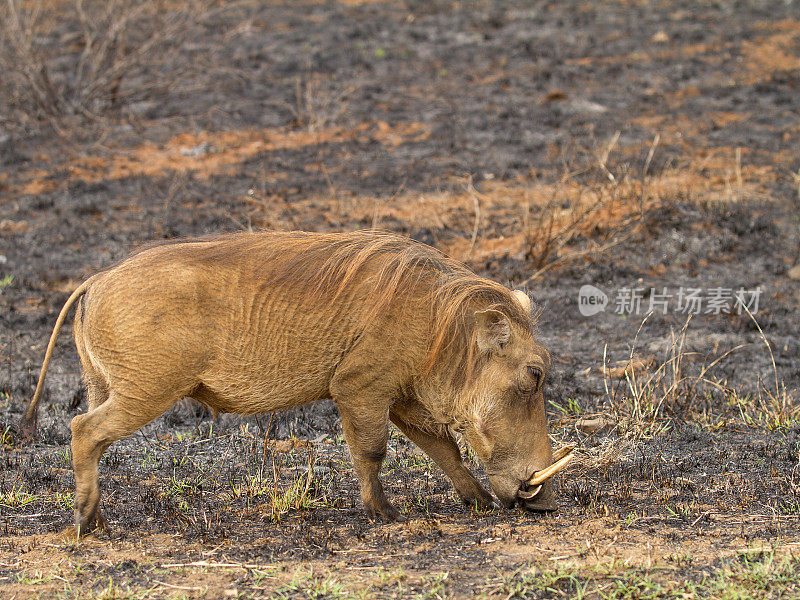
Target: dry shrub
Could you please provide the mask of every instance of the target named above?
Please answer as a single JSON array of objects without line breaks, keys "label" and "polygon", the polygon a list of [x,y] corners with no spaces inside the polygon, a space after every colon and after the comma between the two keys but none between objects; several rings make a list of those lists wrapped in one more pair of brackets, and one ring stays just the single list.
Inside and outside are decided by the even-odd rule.
[{"label": "dry shrub", "polygon": [[0,89],[0,103],[6,104],[9,121],[26,126],[43,119],[55,124],[69,116],[94,118],[134,97],[146,97],[151,91],[169,88],[176,79],[176,57],[188,32],[203,12],[200,3],[190,0],[171,2],[164,0],[3,0],[0,4],[0,64],[4,81]]},{"label": "dry shrub", "polygon": [[348,110],[349,102],[358,86],[339,87],[337,83],[319,75],[315,74],[306,78],[296,78],[295,103],[288,106],[294,117],[293,124],[310,132],[317,131],[339,122]]},{"label": "dry shrub", "polygon": [[[524,221],[526,244],[525,256],[535,270],[529,281],[534,280],[545,271],[579,259],[587,255],[597,255],[629,238],[635,230],[633,226],[639,222],[643,213],[643,201],[641,197],[642,182],[628,180],[624,182],[601,182],[595,185],[581,186],[565,182],[554,187],[552,197],[536,203],[535,210],[526,209]],[[580,249],[572,247],[582,241],[588,241],[587,245]],[[647,208],[652,209],[654,205],[653,199],[648,199]]]},{"label": "dry shrub", "polygon": [[[466,182],[462,211],[471,209],[474,216],[469,239],[448,241],[445,251],[464,260],[479,260],[504,254],[526,261],[532,274],[516,285],[521,288],[535,281],[545,272],[591,257],[596,257],[640,232],[644,215],[655,209],[675,192],[675,186],[666,182],[662,173],[651,175],[649,169],[658,141],[658,135],[642,158],[640,170],[636,174],[629,159],[640,149],[628,150],[617,166],[608,161],[620,135],[619,131],[615,136],[589,157],[572,155],[563,158],[563,172],[556,182],[547,183],[525,175],[514,181],[489,179],[476,188],[469,177]],[[513,232],[498,225],[503,222],[515,224]]]},{"label": "dry shrub", "polygon": [[[627,239],[637,232],[643,211],[652,210],[660,200],[651,196],[640,202],[641,183],[633,181],[610,185],[602,183],[595,187],[572,180],[555,183],[544,183],[523,177],[512,180],[493,180],[474,185],[469,177],[464,181],[462,189],[424,194],[402,191],[388,200],[371,198],[354,199],[349,207],[350,214],[358,219],[371,221],[374,227],[382,228],[382,222],[389,219],[418,227],[441,231],[444,235],[436,241],[437,247],[451,257],[473,264],[486,260],[510,257],[528,263],[533,274],[524,281],[514,283],[518,287],[523,287],[536,279],[546,270],[563,266],[587,256],[596,256]],[[330,200],[316,196],[313,200],[314,206],[331,205]]]},{"label": "dry shrub", "polygon": [[596,257],[615,246],[641,234],[647,234],[647,214],[654,214],[678,200],[689,200],[700,206],[735,206],[741,199],[765,197],[765,170],[759,165],[743,165],[741,148],[716,150],[710,153],[698,164],[691,160],[677,164],[674,158],[656,168],[650,169],[660,138],[657,134],[648,148],[624,148],[612,164],[610,157],[619,137],[619,131],[608,143],[599,147],[588,163],[573,159],[576,168],[565,162],[564,173],[556,184],[521,187],[523,195],[517,202],[524,207],[522,227],[526,242],[524,255],[534,272],[518,286],[536,281],[545,272],[590,257]]}]

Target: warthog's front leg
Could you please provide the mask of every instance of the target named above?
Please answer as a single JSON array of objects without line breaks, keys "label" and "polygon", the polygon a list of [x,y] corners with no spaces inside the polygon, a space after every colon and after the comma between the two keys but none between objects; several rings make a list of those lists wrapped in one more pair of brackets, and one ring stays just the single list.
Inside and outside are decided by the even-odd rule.
[{"label": "warthog's front leg", "polygon": [[385,455],[388,437],[388,429],[387,408],[382,410],[371,402],[354,402],[350,398],[345,405],[338,403],[345,437],[351,454],[355,470],[359,480],[362,498],[367,514],[372,518],[378,517],[387,521],[404,520],[404,518],[388,499],[379,478],[379,471]]},{"label": "warthog's front leg", "polygon": [[456,442],[450,434],[444,430],[438,435],[415,425],[412,423],[434,423],[433,417],[420,405],[415,402],[395,406],[390,413],[391,420],[406,436],[420,448],[441,468],[451,481],[460,498],[467,504],[483,508],[489,508],[498,506],[491,495],[463,464],[461,454]]}]

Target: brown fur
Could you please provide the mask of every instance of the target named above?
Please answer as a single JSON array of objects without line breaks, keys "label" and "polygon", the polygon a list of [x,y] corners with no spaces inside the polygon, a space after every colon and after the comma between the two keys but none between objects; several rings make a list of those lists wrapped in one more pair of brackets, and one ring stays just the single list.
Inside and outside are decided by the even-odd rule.
[{"label": "brown fur", "polygon": [[[464,500],[487,504],[492,498],[463,466],[449,427],[485,432],[501,420],[503,402],[531,362],[549,367],[546,351],[532,341],[530,315],[506,287],[481,277],[429,247],[390,233],[317,234],[294,232],[237,234],[183,241],[140,251],[122,263],[93,277],[72,295],[62,311],[50,341],[37,390],[26,417],[33,424],[55,338],[71,305],[80,300],[73,330],[87,385],[89,412],[73,419],[73,459],[76,476],[76,524],[82,531],[99,521],[97,475],[98,458],[111,443],[136,431],[187,395],[217,410],[249,414],[275,410],[326,397],[337,403],[368,513],[391,519],[400,517],[379,485],[378,471],[386,447],[388,416],[443,467]],[[530,428],[536,440],[537,464],[546,462],[549,450],[542,406]],[[524,423],[503,423],[490,442],[475,437],[481,447],[507,446]],[[478,312],[485,311],[504,338],[475,325]],[[511,494],[532,462],[524,457],[525,465],[506,478]],[[504,456],[529,453],[520,446],[494,453]],[[532,415],[530,408],[513,408],[513,414]]]}]

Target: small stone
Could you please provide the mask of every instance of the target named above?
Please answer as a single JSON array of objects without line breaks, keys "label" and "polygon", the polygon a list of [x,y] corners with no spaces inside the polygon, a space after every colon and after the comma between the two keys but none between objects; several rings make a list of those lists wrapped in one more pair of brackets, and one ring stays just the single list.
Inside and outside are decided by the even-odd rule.
[{"label": "small stone", "polygon": [[601,374],[612,379],[625,379],[647,371],[652,367],[655,361],[653,357],[648,357],[644,358],[634,358],[630,360],[617,361],[614,367],[606,368],[605,373],[602,367],[599,368]]},{"label": "small stone", "polygon": [[664,43],[668,42],[670,38],[666,32],[662,30],[660,30],[652,36],[651,41],[655,43]]},{"label": "small stone", "polygon": [[787,275],[790,279],[795,280],[800,280],[800,264],[798,264],[791,268],[787,273]]},{"label": "small stone", "polygon": [[207,142],[203,142],[198,145],[193,147],[187,148],[182,148],[180,151],[180,155],[188,157],[196,157],[205,155],[213,151],[213,147]]},{"label": "small stone", "polygon": [[578,429],[585,434],[589,435],[603,431],[609,428],[613,425],[613,422],[603,417],[598,417],[596,418],[580,418],[575,424]]}]

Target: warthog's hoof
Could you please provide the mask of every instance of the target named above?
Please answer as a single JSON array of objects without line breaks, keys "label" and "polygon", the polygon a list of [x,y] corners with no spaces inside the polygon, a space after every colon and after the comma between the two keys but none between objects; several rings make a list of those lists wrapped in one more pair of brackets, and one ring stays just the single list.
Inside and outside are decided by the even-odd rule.
[{"label": "warthog's hoof", "polygon": [[106,533],[110,533],[110,527],[107,521],[98,509],[95,513],[87,518],[83,518],[78,511],[75,511],[75,530],[78,537],[86,535],[94,530],[99,529]]},{"label": "warthog's hoof", "polygon": [[462,497],[462,501],[469,507],[479,510],[492,510],[502,508],[489,493],[467,497]]},{"label": "warthog's hoof", "polygon": [[366,510],[368,518],[373,521],[381,521],[389,523],[392,522],[406,522],[407,518],[398,511],[392,504],[389,503],[379,508],[367,506]]}]

